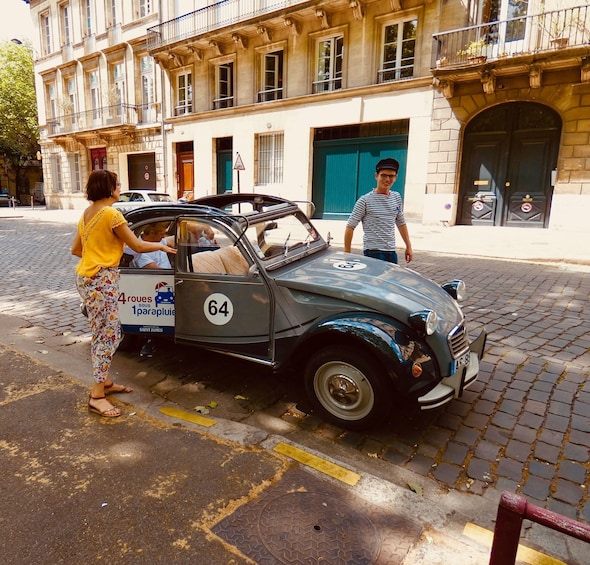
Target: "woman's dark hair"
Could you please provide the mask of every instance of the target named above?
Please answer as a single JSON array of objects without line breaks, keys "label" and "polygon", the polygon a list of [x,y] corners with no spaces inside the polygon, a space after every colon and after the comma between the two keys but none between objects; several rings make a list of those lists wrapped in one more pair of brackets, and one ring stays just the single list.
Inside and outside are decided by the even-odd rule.
[{"label": "woman's dark hair", "polygon": [[108,170],[96,170],[91,172],[86,187],[86,194],[89,201],[95,202],[102,199],[111,197],[117,186],[117,174]]}]

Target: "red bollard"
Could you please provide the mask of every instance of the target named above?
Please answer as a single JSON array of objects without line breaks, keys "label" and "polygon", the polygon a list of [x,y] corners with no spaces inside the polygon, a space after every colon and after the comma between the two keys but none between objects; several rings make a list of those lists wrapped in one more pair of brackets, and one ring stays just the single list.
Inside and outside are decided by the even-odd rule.
[{"label": "red bollard", "polygon": [[531,504],[527,503],[526,498],[520,495],[504,492],[501,497],[498,509],[489,565],[514,565],[518,548],[522,522],[525,518],[580,540],[590,542],[590,526],[567,517]]},{"label": "red bollard", "polygon": [[522,523],[526,511],[527,503],[525,498],[519,495],[506,492],[503,492],[499,503],[489,565],[506,565],[515,563],[519,542]]}]

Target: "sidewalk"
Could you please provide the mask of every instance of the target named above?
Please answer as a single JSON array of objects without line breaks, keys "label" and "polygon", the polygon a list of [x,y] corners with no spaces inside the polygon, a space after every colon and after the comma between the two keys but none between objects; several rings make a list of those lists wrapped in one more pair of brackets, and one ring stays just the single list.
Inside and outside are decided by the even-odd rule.
[{"label": "sidewalk", "polygon": [[162,376],[136,361],[117,356],[113,368],[134,391],[109,397],[124,413],[111,421],[88,413],[85,400],[89,386],[87,344],[37,328],[23,328],[17,318],[0,315],[4,331],[0,339],[0,464],[3,470],[3,497],[0,503],[0,552],[8,563],[88,563],[103,559],[119,563],[193,563],[207,565],[322,562],[416,565],[480,565],[488,562],[489,546],[485,538],[464,534],[468,520],[477,521],[491,531],[496,508],[495,498],[474,512],[471,497],[442,493],[427,484],[419,494],[370,472],[365,461],[327,454],[323,445],[302,448],[282,436],[281,422],[277,419],[274,433],[210,415],[206,417],[182,409],[149,390]]},{"label": "sidewalk", "polygon": [[[590,228],[585,231],[555,230],[551,229],[477,226],[461,226],[425,225],[409,222],[408,227],[414,252],[431,252],[538,262],[546,262],[572,264],[590,266]],[[81,215],[81,210],[47,210],[43,207],[32,208],[23,206],[15,209],[0,209],[0,218],[21,218],[63,223],[75,225]],[[313,220],[315,224],[325,239],[330,232],[333,246],[343,247],[345,222],[336,220]],[[352,249],[359,252],[362,247],[362,225],[355,230]]]},{"label": "sidewalk", "polygon": [[[590,266],[590,228],[586,232],[531,228],[472,226],[437,226],[407,223],[415,255],[421,251],[461,255],[541,262],[570,263]],[[332,244],[336,246],[343,246],[345,221],[314,220],[324,238],[329,231],[333,237]],[[362,249],[362,225],[355,229],[353,241],[353,249]],[[403,247],[403,241],[397,233],[398,246]]]}]

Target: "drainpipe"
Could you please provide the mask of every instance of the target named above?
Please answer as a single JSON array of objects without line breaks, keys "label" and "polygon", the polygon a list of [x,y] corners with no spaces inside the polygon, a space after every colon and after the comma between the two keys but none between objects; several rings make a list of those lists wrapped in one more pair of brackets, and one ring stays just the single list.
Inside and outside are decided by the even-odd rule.
[{"label": "drainpipe", "polygon": [[[167,158],[168,158],[167,145],[167,134],[165,126],[166,106],[166,97],[164,94],[165,76],[165,72],[161,65],[157,65],[160,67],[160,90],[159,88],[161,99],[161,124],[160,122],[162,141],[163,178],[164,180],[164,192],[169,193],[169,190],[167,185],[168,175],[167,171],[168,167]],[[162,13],[163,5],[163,0],[159,0],[158,16],[160,26],[162,23],[163,11]],[[177,196],[175,187],[173,196],[175,200]]]}]

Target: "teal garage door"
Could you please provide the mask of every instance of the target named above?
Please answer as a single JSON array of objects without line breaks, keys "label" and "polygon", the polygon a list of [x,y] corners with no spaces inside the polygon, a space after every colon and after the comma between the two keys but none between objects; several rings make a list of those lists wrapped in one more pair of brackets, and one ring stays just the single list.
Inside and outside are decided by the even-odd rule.
[{"label": "teal garage door", "polygon": [[316,207],[315,218],[332,219],[347,219],[358,197],[375,187],[375,165],[381,158],[392,157],[400,161],[400,171],[394,187],[403,197],[406,173],[407,147],[407,135],[371,138],[330,140],[314,142],[314,150],[312,198]]}]

